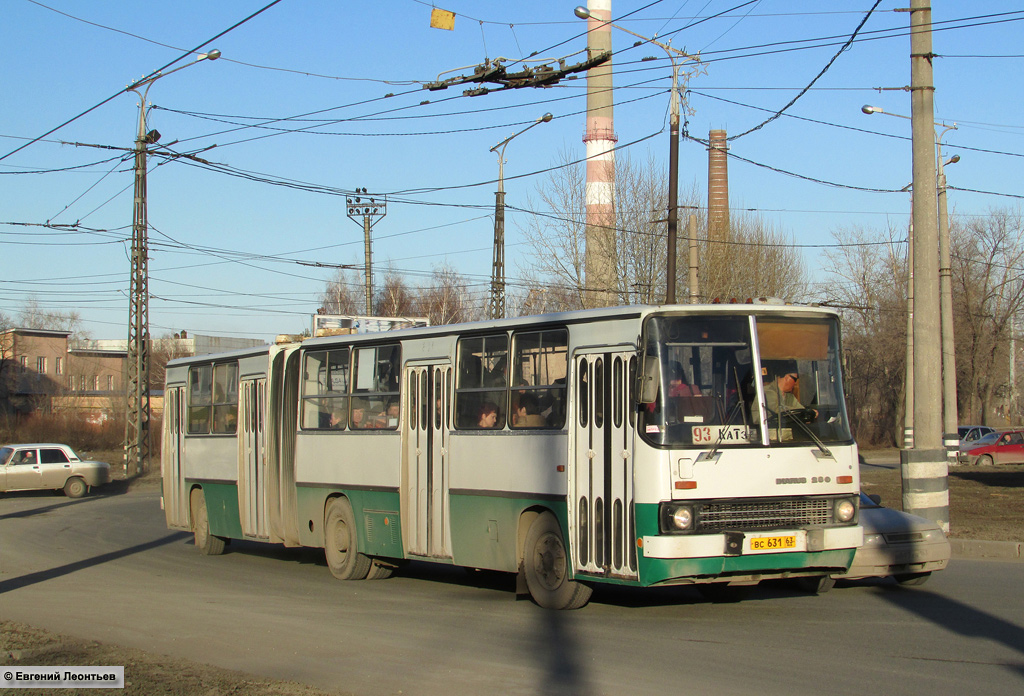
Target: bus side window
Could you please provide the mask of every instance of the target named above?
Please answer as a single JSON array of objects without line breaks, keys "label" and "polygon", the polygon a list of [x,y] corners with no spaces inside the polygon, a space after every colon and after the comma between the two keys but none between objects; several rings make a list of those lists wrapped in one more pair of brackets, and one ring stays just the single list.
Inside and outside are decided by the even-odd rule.
[{"label": "bus side window", "polygon": [[515,371],[511,388],[511,428],[562,428],[565,423],[565,397],[568,366],[568,336],[565,329],[535,332],[517,332],[514,336],[513,350]]},{"label": "bus side window", "polygon": [[349,412],[349,421],[351,429],[397,429],[398,420],[393,413],[389,414],[392,405],[399,401],[400,346],[394,344],[353,349],[352,372],[352,400]]},{"label": "bus side window", "polygon": [[237,431],[238,409],[238,362],[218,364],[214,366],[213,426],[212,432],[222,434],[232,434]]},{"label": "bus side window", "polygon": [[189,371],[188,412],[188,433],[193,434],[209,433],[212,414],[212,401],[213,365],[208,365],[192,366]]},{"label": "bus side window", "polygon": [[327,351],[311,351],[304,355],[304,377],[302,383],[302,419],[301,428],[306,429],[325,429],[340,430],[345,428],[348,420],[349,401],[348,397],[349,383],[349,349],[346,347]]},{"label": "bus side window", "polygon": [[501,333],[496,335],[467,337],[459,340],[457,351],[457,380],[455,386],[455,426],[460,429],[501,429],[505,426],[508,382],[508,334]]}]

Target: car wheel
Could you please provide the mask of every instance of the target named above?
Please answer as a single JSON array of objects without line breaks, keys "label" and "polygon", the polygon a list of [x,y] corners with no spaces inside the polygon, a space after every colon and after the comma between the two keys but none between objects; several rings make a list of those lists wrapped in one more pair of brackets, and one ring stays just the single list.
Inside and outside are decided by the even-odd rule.
[{"label": "car wheel", "polygon": [[63,488],[65,495],[70,498],[81,498],[87,493],[87,486],[84,480],[78,477],[74,477],[67,480]]},{"label": "car wheel", "polygon": [[895,580],[902,586],[918,586],[922,585],[927,581],[931,574],[930,572],[923,572],[921,573],[917,573],[903,574],[894,576]]},{"label": "car wheel", "polygon": [[990,455],[983,455],[977,459],[977,466],[994,466],[994,458]]}]

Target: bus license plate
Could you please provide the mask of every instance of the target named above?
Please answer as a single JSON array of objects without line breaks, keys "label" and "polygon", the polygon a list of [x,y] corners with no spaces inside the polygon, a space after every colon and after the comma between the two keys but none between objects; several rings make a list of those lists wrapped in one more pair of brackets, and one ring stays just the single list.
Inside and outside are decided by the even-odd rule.
[{"label": "bus license plate", "polygon": [[750,538],[750,551],[766,551],[791,550],[797,548],[797,539],[795,535],[786,535],[782,536],[770,536]]}]

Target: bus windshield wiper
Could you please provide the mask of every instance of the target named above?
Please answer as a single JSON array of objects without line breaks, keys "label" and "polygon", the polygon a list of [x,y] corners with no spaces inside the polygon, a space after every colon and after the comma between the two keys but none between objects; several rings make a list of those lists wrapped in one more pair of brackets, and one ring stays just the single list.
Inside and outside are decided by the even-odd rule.
[{"label": "bus windshield wiper", "polygon": [[[747,421],[745,406],[746,402],[741,391],[737,370],[734,365],[733,369],[736,388],[737,402],[730,413],[724,421],[723,425],[727,427],[731,424],[738,412],[742,415],[745,433],[749,431],[749,425]],[[712,459],[716,456],[721,442],[716,442],[714,447],[706,454],[706,459]]]},{"label": "bus windshield wiper", "polygon": [[782,415],[788,416],[790,421],[795,422],[813,441],[821,451],[824,456],[828,457],[832,457],[832,453],[816,435],[811,428],[795,415],[799,411],[783,407],[783,410],[778,414],[779,418],[779,425],[781,430]]}]

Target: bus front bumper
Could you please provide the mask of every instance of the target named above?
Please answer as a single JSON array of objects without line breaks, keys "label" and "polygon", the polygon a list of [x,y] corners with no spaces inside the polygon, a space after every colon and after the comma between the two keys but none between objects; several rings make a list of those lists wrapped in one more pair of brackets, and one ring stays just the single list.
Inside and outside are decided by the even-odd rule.
[{"label": "bus front bumper", "polygon": [[863,530],[858,526],[803,530],[781,530],[698,535],[645,536],[640,538],[640,577],[642,585],[690,583],[743,578],[752,581],[774,578],[829,573],[843,574],[851,563],[856,549],[863,541]]}]

